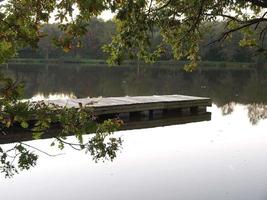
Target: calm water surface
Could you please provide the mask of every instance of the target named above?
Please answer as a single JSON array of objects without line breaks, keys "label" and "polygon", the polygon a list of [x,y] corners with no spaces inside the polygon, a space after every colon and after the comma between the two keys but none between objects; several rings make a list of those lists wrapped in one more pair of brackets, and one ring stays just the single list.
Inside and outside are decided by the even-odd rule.
[{"label": "calm water surface", "polygon": [[[212,97],[214,105],[208,110],[213,113],[211,121],[193,123],[163,127],[116,132],[114,136],[123,138],[122,148],[113,162],[94,162],[90,155],[67,148],[63,150],[64,155],[53,157],[40,154],[37,166],[28,171],[24,171],[10,179],[0,178],[0,185],[1,199],[10,200],[25,199],[29,200],[46,199],[95,199],[133,200],[138,199],[175,200],[179,199],[188,200],[229,200],[263,200],[267,199],[267,163],[266,159],[267,147],[267,73],[250,70],[217,70],[199,71],[192,74],[188,74],[172,68],[142,68],[138,71],[135,67],[127,68],[114,68],[70,66],[28,67],[15,66],[4,70],[13,76],[26,81],[26,98],[45,96],[58,94],[75,97],[100,96],[146,95],[159,94],[186,94]],[[51,139],[32,141],[27,143],[53,153],[59,153],[57,149],[50,147]],[[11,144],[1,145],[7,149]],[[75,140],[70,136],[69,141]]]}]

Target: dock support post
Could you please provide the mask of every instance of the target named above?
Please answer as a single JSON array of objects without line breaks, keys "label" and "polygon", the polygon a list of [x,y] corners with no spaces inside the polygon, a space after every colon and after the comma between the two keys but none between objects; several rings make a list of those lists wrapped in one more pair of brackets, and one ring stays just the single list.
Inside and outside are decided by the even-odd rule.
[{"label": "dock support post", "polygon": [[134,120],[139,119],[143,116],[142,115],[141,111],[136,111],[134,112],[130,112],[129,115],[130,120]]},{"label": "dock support post", "polygon": [[190,107],[190,113],[193,114],[197,114],[199,110],[200,109],[196,106],[192,107]]},{"label": "dock support post", "polygon": [[149,110],[149,120],[153,119],[154,117],[154,110]]}]

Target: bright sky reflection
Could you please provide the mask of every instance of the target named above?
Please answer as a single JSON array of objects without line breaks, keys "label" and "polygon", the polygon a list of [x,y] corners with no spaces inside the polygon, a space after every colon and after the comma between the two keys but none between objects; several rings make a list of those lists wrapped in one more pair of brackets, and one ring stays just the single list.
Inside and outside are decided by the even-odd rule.
[{"label": "bright sky reflection", "polygon": [[[262,120],[256,125],[252,125],[247,116],[247,106],[237,104],[232,114],[223,116],[220,109],[214,105],[210,110],[212,114],[212,121],[164,127],[117,132],[114,134],[123,138],[123,148],[114,162],[95,163],[91,160],[89,155],[69,149],[64,149],[65,155],[54,158],[41,156],[37,166],[31,170],[20,174],[9,180],[1,178],[0,186],[1,190],[1,197],[6,200],[28,199],[26,200],[47,199],[92,199],[96,200],[105,199],[123,200],[128,199],[151,199],[168,200],[172,199],[209,200],[224,200],[228,199],[241,200],[267,199],[267,179],[266,174],[267,164],[265,160],[267,148],[267,139],[266,134],[267,120]],[[48,148],[50,140],[43,140],[30,143],[44,149]]]}]

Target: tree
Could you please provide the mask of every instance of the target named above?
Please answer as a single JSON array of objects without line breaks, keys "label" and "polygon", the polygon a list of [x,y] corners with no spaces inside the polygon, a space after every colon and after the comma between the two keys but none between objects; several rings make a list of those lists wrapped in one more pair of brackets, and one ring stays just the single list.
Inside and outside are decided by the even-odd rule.
[{"label": "tree", "polygon": [[[111,10],[115,15],[115,20],[118,26],[118,32],[110,45],[105,46],[104,50],[110,54],[109,63],[120,63],[123,58],[131,58],[135,57],[150,62],[160,56],[165,49],[164,43],[171,46],[174,58],[178,59],[185,58],[192,62],[186,66],[187,71],[196,68],[196,62],[200,59],[199,54],[199,42],[204,32],[208,32],[208,28],[202,26],[204,23],[219,20],[224,20],[227,24],[216,40],[218,42],[230,38],[232,33],[241,30],[243,33],[243,37],[240,43],[244,46],[256,46],[260,52],[265,51],[264,40],[267,29],[266,22],[267,21],[265,9],[267,6],[267,1],[263,0],[178,0],[131,0],[127,1],[115,0],[77,0],[73,1],[69,0],[63,0],[59,1],[53,0],[26,0],[20,1],[12,0],[2,1],[0,19],[0,61],[2,62],[7,58],[14,55],[18,48],[29,45],[36,47],[40,38],[45,37],[46,33],[42,31],[42,26],[48,22],[53,15],[54,22],[59,24],[64,34],[57,38],[56,43],[61,46],[67,51],[79,44],[81,36],[87,32],[86,27],[91,18],[99,15],[102,11]],[[151,49],[150,45],[153,34],[153,28],[158,27],[163,40],[156,48]],[[253,29],[260,29],[258,36],[253,35]]]},{"label": "tree", "polygon": [[[257,46],[260,51],[264,50],[264,41],[267,28],[259,25],[266,22],[264,10],[266,6],[266,1],[246,1],[226,0],[222,1],[212,0],[192,0],[176,1],[172,0],[160,1],[155,1],[128,1],[117,6],[119,12],[116,16],[119,21],[119,31],[117,36],[113,39],[113,43],[106,48],[112,55],[110,62],[120,60],[124,55],[125,49],[128,49],[130,53],[137,48],[139,50],[137,56],[142,58],[148,61],[152,60],[156,57],[163,51],[163,44],[165,43],[171,46],[175,59],[185,58],[191,61],[185,68],[190,71],[196,67],[196,62],[200,59],[199,54],[199,43],[204,33],[210,30],[211,27],[205,26],[208,22],[212,25],[211,21],[225,20],[226,26],[214,41],[220,42],[231,37],[231,34],[242,29],[243,35],[240,45]],[[158,49],[152,53],[149,48],[150,44],[151,33],[154,26],[158,27],[163,38],[162,44],[158,46]],[[252,26],[255,29],[262,29],[259,35],[260,43],[258,43],[253,36]],[[111,53],[116,52],[115,55]]]},{"label": "tree", "polygon": [[[49,131],[51,125],[56,124],[60,125],[56,138],[56,143],[60,149],[64,148],[64,145],[68,145],[78,150],[85,150],[91,154],[96,161],[102,158],[113,160],[116,156],[116,151],[120,148],[121,142],[121,138],[114,138],[110,136],[122,123],[115,120],[106,120],[101,123],[96,121],[91,109],[86,105],[80,104],[80,108],[71,108],[63,107],[52,104],[41,102],[20,101],[23,84],[6,77],[0,73],[0,134],[8,134],[11,127],[15,126],[19,126],[25,131],[32,133],[34,139],[39,139],[45,131]],[[44,25],[48,22],[50,14],[57,8],[59,13],[55,16],[62,24],[57,25],[65,32],[58,37],[55,43],[62,46],[65,51],[71,49],[74,43],[78,44],[81,36],[86,32],[86,25],[84,21],[89,17],[84,13],[81,19],[77,16],[75,20],[65,24],[64,23],[71,14],[72,1],[64,1],[60,2],[56,1],[21,1],[12,0],[8,1],[0,1],[0,63],[4,62],[16,54],[21,47],[29,47],[36,48],[41,38],[46,37]],[[6,177],[10,177],[19,170],[26,170],[35,165],[38,158],[39,157],[27,149],[28,145],[21,142],[10,149],[6,149],[0,148],[0,173],[4,173]],[[74,144],[67,143],[65,140],[68,135],[75,135],[78,143]],[[94,136],[90,138],[88,142],[84,142],[82,135],[94,132]],[[82,3],[78,6],[88,7]],[[15,154],[9,155],[11,151]],[[51,145],[55,145],[54,141]]]}]

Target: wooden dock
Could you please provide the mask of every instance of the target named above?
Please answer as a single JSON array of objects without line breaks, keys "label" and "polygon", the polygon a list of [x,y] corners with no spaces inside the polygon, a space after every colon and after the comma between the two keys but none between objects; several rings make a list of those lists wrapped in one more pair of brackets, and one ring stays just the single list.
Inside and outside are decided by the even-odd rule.
[{"label": "wooden dock", "polygon": [[198,113],[206,111],[206,107],[211,106],[211,99],[202,97],[198,97],[179,95],[157,95],[152,96],[128,96],[124,97],[88,98],[79,99],[57,100],[49,100],[48,103],[53,103],[60,106],[74,107],[78,108],[80,103],[84,105],[91,107],[96,115],[120,115],[129,114],[129,117],[133,116],[137,116],[139,112],[139,114],[143,115],[147,113],[150,117],[156,113],[160,112],[164,113],[173,110],[184,112]]},{"label": "wooden dock", "polygon": [[[162,95],[160,96],[151,96],[119,97],[95,98],[74,99],[62,100],[50,100],[46,102],[57,104],[60,106],[75,107],[79,108],[79,103],[90,106],[96,115],[98,120],[102,121],[102,120],[110,118],[118,118],[123,119],[124,123],[119,130],[126,130],[164,126],[188,123],[192,122],[209,121],[211,118],[211,113],[206,111],[206,107],[211,106],[211,99],[207,98],[178,95]],[[22,130],[18,127],[12,127],[6,135],[0,134],[0,144],[4,144],[16,142],[32,140],[32,132],[29,130]],[[60,126],[56,125],[52,127],[42,135],[42,139],[49,138],[57,136],[60,130]]]}]

